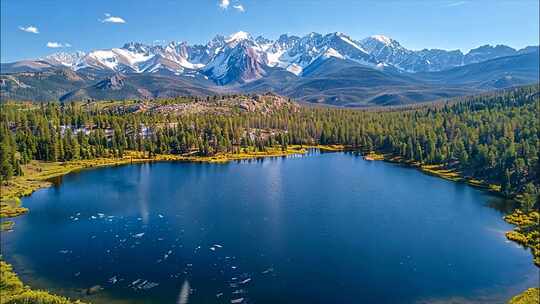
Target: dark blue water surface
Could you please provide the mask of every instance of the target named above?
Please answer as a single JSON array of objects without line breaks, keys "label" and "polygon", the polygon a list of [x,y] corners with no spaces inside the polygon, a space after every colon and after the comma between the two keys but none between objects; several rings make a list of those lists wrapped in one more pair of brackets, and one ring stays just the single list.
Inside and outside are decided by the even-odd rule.
[{"label": "dark blue water surface", "polygon": [[[502,214],[488,205],[497,203],[497,198],[473,188],[422,174],[416,170],[386,163],[366,161],[355,155],[342,153],[324,154],[314,153],[305,157],[279,158],[223,164],[171,163],[140,164],[84,171],[66,176],[58,186],[40,190],[22,201],[31,213],[15,219],[15,231],[2,234],[2,254],[32,287],[43,288],[96,303],[439,303],[501,303],[522,289],[535,285],[539,272],[532,263],[530,253],[505,239],[504,232],[512,228],[501,219]],[[89,297],[84,290],[97,284],[104,289]]]}]

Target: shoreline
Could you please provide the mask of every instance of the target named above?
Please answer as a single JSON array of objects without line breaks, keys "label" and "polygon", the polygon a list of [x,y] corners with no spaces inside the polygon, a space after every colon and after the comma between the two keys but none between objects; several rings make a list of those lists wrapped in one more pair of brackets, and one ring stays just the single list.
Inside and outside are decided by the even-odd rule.
[{"label": "shoreline", "polygon": [[414,168],[426,174],[444,179],[449,181],[465,183],[473,187],[482,189],[495,194],[500,195],[501,185],[490,184],[482,180],[480,180],[470,177],[462,176],[460,172],[453,169],[449,169],[442,165],[438,164],[427,165],[419,162],[407,160],[402,157],[393,155],[389,153],[369,152],[363,156],[365,160],[372,161],[381,161],[398,164]]},{"label": "shoreline", "polygon": [[[21,205],[21,198],[30,195],[37,190],[53,185],[52,179],[59,178],[65,175],[87,169],[118,166],[132,164],[170,161],[177,162],[212,163],[226,163],[232,161],[267,158],[272,157],[284,157],[294,155],[305,155],[309,149],[317,149],[323,153],[347,151],[351,149],[343,145],[289,145],[285,151],[279,147],[268,147],[266,151],[261,152],[253,151],[246,151],[239,153],[221,153],[211,156],[200,156],[192,154],[177,155],[173,154],[161,154],[150,157],[146,156],[144,152],[136,151],[126,151],[123,157],[106,157],[63,162],[47,162],[34,160],[23,166],[24,175],[15,177],[5,184],[0,184],[1,191],[0,202],[0,218],[5,219],[13,218],[28,213],[29,209]],[[12,225],[7,220],[3,220],[1,228],[12,229]]]},{"label": "shoreline", "polygon": [[[143,163],[147,163],[167,161],[213,163],[225,163],[238,160],[260,159],[270,157],[284,157],[294,155],[305,155],[309,149],[318,149],[322,152],[334,152],[345,151],[347,147],[340,145],[330,145],[326,146],[316,145],[289,145],[285,151],[278,147],[273,147],[264,152],[245,152],[236,154],[230,153],[224,153],[206,157],[193,155],[157,155],[153,157],[145,157],[143,152],[129,151],[121,158],[103,158],[65,162],[52,162],[32,161],[23,168],[25,175],[16,177],[6,185],[0,184],[1,191],[0,202],[0,233],[6,233],[14,228],[14,223],[8,219],[26,214],[30,210],[21,205],[21,197],[28,196],[40,189],[52,186],[51,179],[63,177],[68,174],[88,169]],[[60,304],[86,304],[78,300],[72,300],[68,298],[50,293],[46,291],[33,289],[23,283],[13,269],[12,265],[5,262],[0,255],[0,284],[2,288],[0,292],[2,302],[19,303],[48,302]]]},{"label": "shoreline", "polygon": [[[505,237],[509,240],[529,250],[532,256],[533,264],[540,268],[540,231],[533,226],[540,227],[540,214],[537,210],[524,214],[518,207],[511,213],[503,216],[503,220],[509,224],[514,225],[514,229],[506,232]],[[363,158],[368,161],[382,161],[406,166],[416,169],[425,174],[455,182],[464,183],[468,185],[496,195],[502,197],[500,192],[501,186],[489,184],[484,181],[462,176],[460,173],[454,170],[448,169],[441,165],[424,165],[418,162],[408,160],[388,154],[380,153],[371,151],[364,154]],[[531,304],[540,302],[540,287],[533,286],[512,297],[508,300],[508,304]],[[518,198],[511,198],[517,202]]]},{"label": "shoreline", "polygon": [[[18,181],[12,181],[14,185],[7,185],[8,189],[6,195],[6,185],[2,185],[2,195],[0,199],[0,213],[1,223],[0,232],[5,232],[13,229],[13,223],[7,219],[26,214],[30,210],[21,205],[21,197],[28,196],[39,189],[53,186],[51,180],[72,173],[87,169],[118,166],[122,165],[170,161],[178,162],[223,163],[238,160],[260,159],[270,157],[284,157],[294,155],[305,155],[309,149],[318,149],[321,153],[355,151],[360,152],[363,159],[369,161],[383,161],[406,166],[416,169],[425,174],[456,182],[460,182],[500,196],[500,186],[490,184],[480,180],[463,176],[458,172],[440,165],[426,165],[389,154],[374,152],[364,152],[360,149],[339,145],[291,145],[285,150],[274,147],[264,152],[223,153],[212,156],[182,155],[163,154],[152,157],[145,157],[143,152],[133,151],[127,151],[123,157],[119,158],[112,157],[64,162],[48,162],[32,161],[25,168],[25,175],[14,178]],[[518,210],[503,217],[505,221],[516,226],[515,229],[506,233],[508,239],[530,249],[533,255],[533,263],[540,268],[540,247],[528,246],[528,240],[537,235],[523,235],[521,230],[529,227],[540,219],[538,212],[524,214]],[[32,295],[32,297],[39,297],[56,298],[66,304],[77,303],[83,303],[78,300],[74,302],[64,297],[52,295],[45,291],[36,291],[24,286],[10,265],[1,260],[1,255],[0,260],[4,277],[14,278],[19,282],[21,287],[16,295]],[[540,288],[530,288],[513,297],[509,303],[530,303],[516,301],[538,296]],[[31,174],[26,176],[27,171]]]},{"label": "shoreline", "polygon": [[[418,162],[407,160],[401,157],[372,151],[363,155],[364,159],[370,161],[381,161],[398,164],[410,167],[418,170],[425,174],[437,177],[454,182],[463,183],[468,185],[491,193],[500,197],[503,197],[501,193],[501,186],[487,183],[487,182],[469,177],[462,176],[458,171],[446,168],[442,165],[425,165]],[[536,211],[532,211],[528,213],[523,213],[520,209],[516,208],[513,212],[503,216],[504,221],[514,226],[514,229],[506,232],[505,237],[509,240],[518,244],[530,250],[533,260],[533,264],[540,268],[540,233],[534,226],[540,227],[540,213]],[[519,202],[518,197],[513,197],[513,201]]]}]

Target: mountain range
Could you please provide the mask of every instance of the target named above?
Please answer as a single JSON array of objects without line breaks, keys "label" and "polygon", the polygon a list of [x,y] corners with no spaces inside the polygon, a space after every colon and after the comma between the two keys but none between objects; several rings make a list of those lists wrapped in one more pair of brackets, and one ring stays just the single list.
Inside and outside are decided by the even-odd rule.
[{"label": "mountain range", "polygon": [[459,50],[450,51],[437,49],[409,50],[393,39],[382,35],[376,35],[358,40],[339,32],[323,35],[314,32],[304,36],[282,35],[275,41],[260,36],[255,38],[245,32],[238,32],[226,37],[219,35],[203,45],[191,45],[185,42],[174,42],[164,45],[149,45],[136,42],[127,43],[122,47],[88,52],[58,53],[42,58],[1,64],[0,91],[3,98],[33,100],[121,99],[167,97],[181,95],[202,95],[270,91],[296,98],[301,101],[351,106],[404,104],[474,93],[491,89],[538,82],[538,46],[530,46],[519,50],[503,45],[478,47],[464,54]]}]

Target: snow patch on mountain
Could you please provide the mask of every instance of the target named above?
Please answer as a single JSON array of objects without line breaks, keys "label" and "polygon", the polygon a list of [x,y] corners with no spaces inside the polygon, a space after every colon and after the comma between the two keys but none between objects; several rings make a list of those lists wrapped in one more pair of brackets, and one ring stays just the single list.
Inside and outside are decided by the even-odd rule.
[{"label": "snow patch on mountain", "polygon": [[250,34],[246,32],[242,31],[241,31],[234,33],[228,37],[225,41],[227,43],[237,42],[243,40],[250,40],[252,39]]},{"label": "snow patch on mountain", "polygon": [[345,57],[339,53],[339,52],[332,48],[329,48],[321,55],[322,57],[327,58],[334,57],[340,59],[345,59]]},{"label": "snow patch on mountain", "polygon": [[108,72],[135,73],[165,73],[177,75],[202,75],[220,84],[238,81],[247,82],[264,76],[267,67],[280,68],[300,76],[303,70],[318,60],[333,58],[353,61],[373,68],[382,69],[386,67],[392,67],[402,71],[411,72],[437,71],[505,56],[530,52],[539,47],[529,47],[518,51],[504,45],[492,46],[487,45],[471,50],[465,55],[460,50],[451,51],[432,49],[427,49],[416,51],[406,49],[397,41],[385,35],[374,35],[361,40],[355,40],[343,33],[337,32],[324,35],[312,32],[302,37],[284,34],[276,40],[271,40],[261,36],[254,39],[248,32],[240,31],[226,37],[217,35],[205,45],[190,45],[184,42],[174,42],[164,45],[148,45],[137,42],[130,42],[119,48],[92,51],[87,54],[82,52],[72,53],[58,53],[39,59],[55,66],[69,67],[74,70],[89,69]]},{"label": "snow patch on mountain", "polygon": [[390,38],[386,36],[382,35],[374,35],[370,37],[386,45],[388,45],[392,44],[393,39]]}]

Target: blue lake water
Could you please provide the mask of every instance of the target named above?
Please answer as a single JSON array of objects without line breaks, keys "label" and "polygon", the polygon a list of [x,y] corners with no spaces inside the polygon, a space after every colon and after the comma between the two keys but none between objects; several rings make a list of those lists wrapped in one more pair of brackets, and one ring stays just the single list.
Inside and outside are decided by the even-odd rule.
[{"label": "blue lake water", "polygon": [[[65,176],[59,185],[38,191],[22,201],[31,210],[29,214],[16,218],[14,231],[2,234],[2,253],[27,284],[96,303],[468,303],[503,303],[512,295],[536,283],[540,271],[533,265],[530,252],[505,239],[504,232],[513,228],[501,219],[503,214],[488,205],[499,204],[499,199],[477,189],[426,175],[416,170],[382,162],[366,161],[352,154],[343,153],[313,154],[307,156],[235,162],[223,164],[175,163],[140,164],[83,171]],[[85,289],[99,284],[104,289],[94,295],[86,295]]]}]

